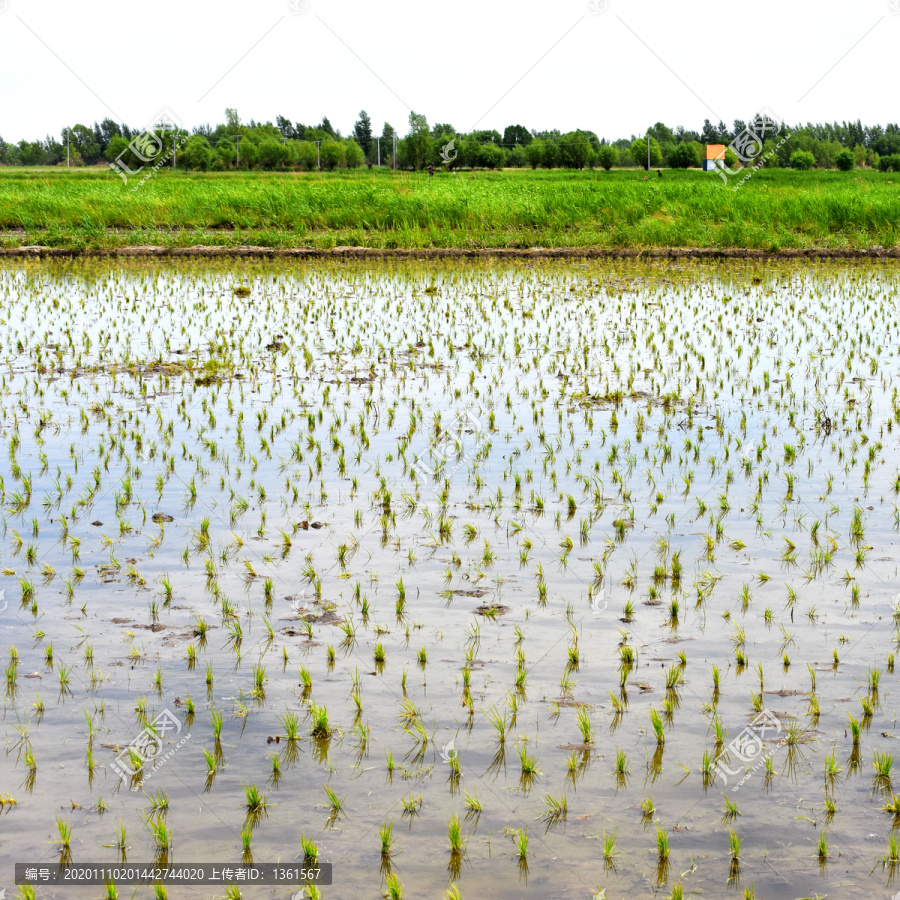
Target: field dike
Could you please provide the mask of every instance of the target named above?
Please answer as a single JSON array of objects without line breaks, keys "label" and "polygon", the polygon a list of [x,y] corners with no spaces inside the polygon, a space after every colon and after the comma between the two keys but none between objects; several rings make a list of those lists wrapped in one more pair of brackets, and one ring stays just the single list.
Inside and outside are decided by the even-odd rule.
[{"label": "field dike", "polygon": [[407,260],[452,259],[769,259],[900,259],[900,246],[888,249],[878,246],[862,249],[824,248],[787,248],[775,250],[740,248],[484,248],[471,249],[451,248],[372,248],[344,246],[326,249],[309,247],[284,249],[256,246],[198,246],[174,248],[144,245],[118,248],[63,248],[39,246],[0,248],[0,258],[226,258]]}]

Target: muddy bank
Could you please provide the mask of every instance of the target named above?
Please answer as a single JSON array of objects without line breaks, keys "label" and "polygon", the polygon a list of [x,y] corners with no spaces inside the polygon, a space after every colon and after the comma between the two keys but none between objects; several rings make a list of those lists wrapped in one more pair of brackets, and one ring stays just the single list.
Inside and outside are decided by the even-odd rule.
[{"label": "muddy bank", "polygon": [[143,245],[118,248],[93,248],[83,249],[30,246],[0,249],[0,258],[72,258],[76,257],[159,258],[261,258],[284,259],[367,259],[378,260],[401,259],[723,259],[777,260],[782,259],[900,259],[900,248],[873,247],[866,249],[819,248],[766,250],[742,248],[484,248],[477,249],[429,248],[390,249],[355,247],[338,247],[327,249],[308,247],[281,249],[258,246],[198,246],[174,248]]}]

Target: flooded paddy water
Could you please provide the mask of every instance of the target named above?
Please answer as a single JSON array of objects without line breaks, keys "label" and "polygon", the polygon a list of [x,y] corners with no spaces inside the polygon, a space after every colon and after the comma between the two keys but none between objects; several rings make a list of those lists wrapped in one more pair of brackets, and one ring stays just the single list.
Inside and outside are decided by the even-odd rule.
[{"label": "flooded paddy water", "polygon": [[[14,895],[12,863],[332,863],[333,883],[305,893],[328,898],[617,898],[682,896],[889,898],[900,889],[900,804],[890,765],[897,750],[898,552],[898,271],[893,264],[601,263],[474,264],[26,263],[0,266],[1,501],[0,660],[5,671],[0,769],[0,887]],[[138,887],[137,897],[294,897],[301,887]],[[36,887],[37,898],[115,896],[103,887]]]}]

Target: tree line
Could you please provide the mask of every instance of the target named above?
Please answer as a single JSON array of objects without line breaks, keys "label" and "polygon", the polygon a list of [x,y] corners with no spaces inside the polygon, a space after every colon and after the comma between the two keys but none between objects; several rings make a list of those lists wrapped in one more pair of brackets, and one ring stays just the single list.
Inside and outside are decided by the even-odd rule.
[{"label": "tree line", "polygon": [[[648,167],[648,146],[650,167],[687,168],[701,166],[707,144],[729,144],[745,131],[747,123],[736,119],[731,126],[706,120],[698,132],[657,122],[643,134],[610,141],[585,128],[567,132],[530,130],[521,125],[510,125],[502,132],[487,129],[461,133],[447,123],[429,125],[425,116],[412,111],[404,136],[385,121],[378,135],[364,109],[347,136],[334,128],[326,116],[319,125],[306,125],[278,115],[274,123],[241,122],[236,110],[227,109],[224,123],[185,129],[153,130],[155,149],[175,149],[175,163],[182,169],[213,171],[236,169],[282,169],[327,170],[379,165],[419,171],[430,165],[447,168],[583,168]],[[866,126],[859,122],[808,124],[783,128],[778,138],[765,140],[766,166],[851,169],[857,166],[900,171],[900,125]],[[48,135],[44,140],[7,143],[0,136],[0,165],[25,166],[58,165],[90,166],[120,162],[134,169],[146,164],[147,151],[140,152],[146,132],[106,119],[92,127],[80,124],[63,129],[59,140]],[[725,162],[733,165],[738,158],[728,149]]]}]

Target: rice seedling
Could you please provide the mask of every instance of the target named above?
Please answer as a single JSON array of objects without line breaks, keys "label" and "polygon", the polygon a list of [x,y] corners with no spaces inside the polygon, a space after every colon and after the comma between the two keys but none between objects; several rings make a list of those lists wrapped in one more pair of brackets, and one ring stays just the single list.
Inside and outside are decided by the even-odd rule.
[{"label": "rice seedling", "polygon": [[57,831],[59,836],[59,843],[63,850],[67,851],[71,849],[72,831],[71,825],[65,820],[58,816],[56,818]]},{"label": "rice seedling", "polygon": [[316,738],[327,738],[331,733],[329,725],[327,707],[320,707],[314,703],[310,703],[309,707],[310,723],[310,734]]},{"label": "rice seedling", "polygon": [[566,818],[568,811],[568,804],[566,796],[555,797],[550,794],[545,794],[543,799],[545,806],[544,818],[551,821],[555,821]]},{"label": "rice seedling", "polygon": [[414,795],[411,793],[406,797],[401,799],[401,804],[403,807],[403,814],[408,816],[418,814],[423,805],[424,801],[421,795]]},{"label": "rice seedling", "polygon": [[403,896],[403,888],[402,883],[399,877],[396,873],[390,872],[385,875],[385,889],[383,895],[387,900],[402,900]]},{"label": "rice seedling", "polygon": [[668,833],[662,828],[657,825],[656,832],[656,845],[659,861],[666,861],[669,857],[670,851]]},{"label": "rice seedling", "polygon": [[379,835],[381,852],[382,858],[389,858],[394,854],[395,839],[393,836],[393,823],[385,821],[383,825],[379,826]]},{"label": "rice seedling", "polygon": [[164,819],[160,817],[153,819],[147,817],[144,819],[145,825],[150,833],[157,854],[162,857],[168,856],[172,849],[172,832],[166,827]]},{"label": "rice seedling", "polygon": [[460,856],[464,854],[466,849],[466,840],[463,836],[460,821],[458,816],[454,815],[450,820],[447,827],[447,836],[451,855]]},{"label": "rice seedling", "polygon": [[248,813],[257,813],[265,810],[268,805],[268,797],[257,789],[254,785],[242,785],[245,797],[244,807]]},{"label": "rice seedling", "polygon": [[592,726],[590,716],[585,706],[580,706],[577,711],[576,716],[577,724],[584,744],[593,744],[594,730]]},{"label": "rice seedling", "polygon": [[890,782],[893,761],[893,756],[885,752],[874,751],[873,766],[875,770],[875,778]]},{"label": "rice seedling", "polygon": [[309,839],[304,835],[301,835],[300,842],[303,858],[305,863],[316,863],[319,857],[319,850],[317,844],[313,841]]},{"label": "rice seedling", "polygon": [[526,827],[515,833],[514,840],[516,847],[518,859],[521,861],[526,861],[528,856],[528,829]]},{"label": "rice seedling", "polygon": [[519,745],[517,752],[519,756],[522,775],[526,777],[538,775],[539,773],[536,759],[528,754],[527,750],[527,746],[524,742]]}]

